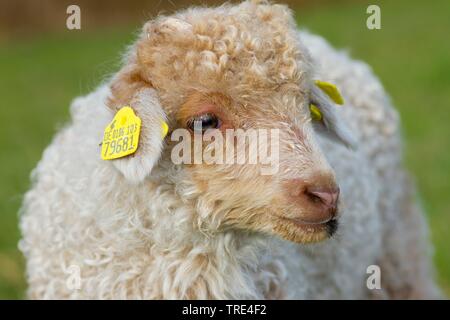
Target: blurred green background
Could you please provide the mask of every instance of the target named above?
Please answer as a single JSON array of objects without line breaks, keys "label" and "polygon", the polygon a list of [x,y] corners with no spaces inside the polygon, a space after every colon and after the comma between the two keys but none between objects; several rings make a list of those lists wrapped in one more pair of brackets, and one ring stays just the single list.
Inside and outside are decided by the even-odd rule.
[{"label": "blurred green background", "polygon": [[[24,261],[17,249],[18,236],[18,212],[23,194],[29,186],[29,175],[57,129],[69,119],[68,108],[73,97],[88,93],[118,68],[121,53],[133,40],[141,24],[158,11],[164,9],[170,12],[180,7],[185,7],[188,1],[131,1],[126,5],[110,0],[94,6],[86,1],[70,2],[80,5],[82,13],[82,29],[78,31],[66,31],[65,24],[67,2],[45,1],[24,1],[33,9],[27,11],[12,1],[0,17],[0,212],[0,298],[25,298]],[[419,0],[375,1],[325,1],[288,1],[296,13],[299,25],[326,37],[335,47],[348,49],[353,57],[367,61],[381,79],[401,114],[406,142],[405,156],[407,165],[415,175],[431,227],[431,235],[435,249],[435,258],[440,286],[450,295],[450,139],[450,118],[448,110],[450,106],[450,0],[423,1]],[[371,30],[366,29],[366,9],[369,4],[378,4],[381,8],[382,30]]]}]

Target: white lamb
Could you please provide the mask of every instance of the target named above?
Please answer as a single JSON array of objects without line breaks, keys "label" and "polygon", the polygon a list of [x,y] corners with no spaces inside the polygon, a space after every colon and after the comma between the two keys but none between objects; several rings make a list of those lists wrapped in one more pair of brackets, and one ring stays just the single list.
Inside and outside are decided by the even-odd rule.
[{"label": "white lamb", "polygon": [[[235,6],[227,5],[216,8],[193,8],[167,17],[161,16],[145,24],[142,34],[126,56],[123,68],[107,83],[85,97],[77,98],[71,106],[72,122],[56,136],[33,173],[33,188],[26,194],[21,219],[22,240],[19,245],[27,260],[28,298],[149,299],[185,299],[300,298],[304,299],[433,298],[440,295],[432,276],[425,221],[415,199],[415,192],[402,165],[398,117],[381,85],[368,66],[334,50],[321,37],[297,31],[291,11],[284,6],[258,1],[247,1]],[[204,129],[223,131],[230,128],[279,129],[279,171],[274,175],[261,175],[259,164],[174,164],[170,154],[176,143],[170,137],[175,129],[186,128],[195,136],[204,134],[191,124],[201,120]],[[120,159],[105,161],[100,156],[103,132],[119,109],[129,105],[143,122],[138,150],[134,154]],[[338,86],[345,101],[344,106],[337,106],[314,84],[314,80],[330,81]],[[366,283],[371,264],[381,269],[381,289],[369,289]],[[163,119],[169,124],[169,135],[162,139],[160,124]],[[319,119],[311,120],[310,104],[319,109]]]}]

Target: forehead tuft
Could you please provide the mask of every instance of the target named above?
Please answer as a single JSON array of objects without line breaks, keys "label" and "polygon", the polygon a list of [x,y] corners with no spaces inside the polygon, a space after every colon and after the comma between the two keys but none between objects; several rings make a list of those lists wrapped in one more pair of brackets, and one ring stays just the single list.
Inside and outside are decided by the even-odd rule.
[{"label": "forehead tuft", "polygon": [[267,93],[285,85],[292,87],[300,87],[308,72],[308,57],[299,43],[294,19],[291,12],[287,7],[280,5],[259,4],[249,1],[236,6],[226,5],[216,8],[194,8],[183,11],[169,17],[160,17],[144,26],[144,33],[138,44],[137,58],[142,67],[144,76],[159,90],[171,90],[180,91],[190,89],[224,92],[229,95],[243,97]]}]

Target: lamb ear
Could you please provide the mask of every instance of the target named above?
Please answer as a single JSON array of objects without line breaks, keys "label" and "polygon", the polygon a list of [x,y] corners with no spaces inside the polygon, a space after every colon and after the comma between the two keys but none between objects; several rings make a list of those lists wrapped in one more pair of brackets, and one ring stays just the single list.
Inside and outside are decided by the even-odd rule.
[{"label": "lamb ear", "polygon": [[136,45],[129,50],[125,58],[124,65],[120,71],[112,78],[110,85],[111,93],[107,101],[107,105],[114,115],[123,107],[128,106],[134,111],[135,115],[141,119],[141,128],[138,147],[135,153],[119,159],[109,160],[124,176],[131,183],[140,183],[150,174],[153,168],[158,161],[162,153],[164,145],[164,135],[162,132],[162,126],[166,121],[166,116],[159,99],[157,91],[153,89],[152,84],[144,80],[141,74],[142,67],[138,66]]},{"label": "lamb ear", "polygon": [[330,99],[320,88],[315,85],[314,84],[311,88],[310,102],[317,107],[320,111],[322,115],[323,132],[332,139],[344,144],[346,146],[350,148],[355,149],[356,147],[356,143],[355,139],[348,128],[340,117],[336,111],[337,106]]}]

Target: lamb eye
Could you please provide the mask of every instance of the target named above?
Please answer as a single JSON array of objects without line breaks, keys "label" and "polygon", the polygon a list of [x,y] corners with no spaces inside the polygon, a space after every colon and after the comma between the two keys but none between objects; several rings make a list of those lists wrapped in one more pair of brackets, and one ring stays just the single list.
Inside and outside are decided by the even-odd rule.
[{"label": "lamb eye", "polygon": [[198,133],[202,133],[209,129],[215,129],[220,128],[221,123],[217,116],[213,114],[207,113],[208,114],[204,114],[196,116],[190,119],[187,123],[187,127],[191,130]]}]

